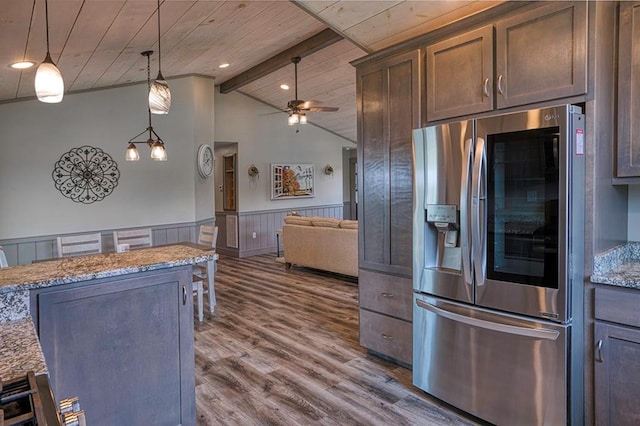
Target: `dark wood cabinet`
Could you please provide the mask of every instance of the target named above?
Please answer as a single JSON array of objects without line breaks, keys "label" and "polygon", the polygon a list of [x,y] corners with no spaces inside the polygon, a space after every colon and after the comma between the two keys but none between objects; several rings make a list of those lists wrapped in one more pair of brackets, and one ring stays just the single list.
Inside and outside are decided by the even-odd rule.
[{"label": "dark wood cabinet", "polygon": [[496,106],[498,109],[579,95],[587,93],[587,1],[577,2],[551,2],[517,14],[496,23]]},{"label": "dark wood cabinet", "polygon": [[509,16],[474,30],[426,46],[426,80],[427,122],[490,111],[581,95],[587,93],[587,2],[545,2],[514,13]]},{"label": "dark wood cabinet", "polygon": [[195,424],[195,392],[191,266],[167,270],[127,275],[80,285],[68,285],[46,288],[32,293],[37,309],[38,334],[49,371],[54,394],[59,399],[77,396],[87,417],[87,423],[92,425],[147,424],[174,426]]},{"label": "dark wood cabinet", "polygon": [[[359,237],[360,339],[363,346],[407,364],[411,364],[412,350],[411,313],[412,235],[412,182],[413,178],[412,151],[412,129],[420,127],[421,113],[420,95],[421,87],[421,58],[418,49],[366,63],[357,66],[358,147]],[[387,295],[378,298],[380,292]]]},{"label": "dark wood cabinet", "polygon": [[359,277],[359,290],[360,312],[359,316],[360,332],[360,344],[374,351],[391,357],[407,365],[411,365],[413,356],[412,339],[412,305],[413,299],[412,282],[410,278],[395,276],[361,269]]},{"label": "dark wood cabinet", "polygon": [[594,346],[595,424],[616,426],[635,425],[640,424],[640,406],[637,401],[640,394],[640,316],[638,309],[640,305],[640,291],[614,288],[596,288],[595,297],[595,323]]},{"label": "dark wood cabinet", "polygon": [[360,240],[359,249],[360,267],[411,277],[412,254],[412,129],[420,127],[420,54],[417,50],[370,64],[364,64],[357,69],[358,143],[359,233]]},{"label": "dark wood cabinet", "polygon": [[493,82],[494,78],[493,51],[494,30],[492,25],[488,25],[476,30],[430,45],[426,47],[426,80],[427,120],[432,121],[493,110]]},{"label": "dark wood cabinet", "polygon": [[640,2],[620,2],[618,61],[618,109],[617,114],[618,124],[617,147],[617,177],[640,177],[640,122],[637,118],[640,111],[640,98],[637,94],[640,89]]}]

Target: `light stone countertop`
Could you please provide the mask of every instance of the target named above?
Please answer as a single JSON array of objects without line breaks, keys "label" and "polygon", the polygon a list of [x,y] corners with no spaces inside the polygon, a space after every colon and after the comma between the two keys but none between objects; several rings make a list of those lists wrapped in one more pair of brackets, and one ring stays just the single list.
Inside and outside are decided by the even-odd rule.
[{"label": "light stone countertop", "polygon": [[599,284],[605,284],[628,288],[640,289],[640,243],[636,242],[630,242],[614,248],[598,255],[594,256],[594,269],[593,274],[590,278],[591,282]]},{"label": "light stone countertop", "polygon": [[600,284],[606,284],[629,288],[640,289],[640,261],[627,261],[612,269],[599,275],[591,275],[591,281]]},{"label": "light stone countertop", "polygon": [[0,323],[28,318],[30,314],[30,304],[29,291],[33,289],[86,281],[90,285],[90,281],[101,278],[112,277],[179,266],[195,264],[213,260],[216,254],[212,251],[192,243],[180,243],[180,244],[161,246],[134,250],[129,252],[104,254],[76,257],[71,257],[0,269]]},{"label": "light stone countertop", "polygon": [[0,356],[2,360],[0,364],[0,381],[7,381],[24,376],[30,371],[33,371],[36,375],[47,374],[47,368],[40,344],[33,324],[30,318],[0,324]]}]

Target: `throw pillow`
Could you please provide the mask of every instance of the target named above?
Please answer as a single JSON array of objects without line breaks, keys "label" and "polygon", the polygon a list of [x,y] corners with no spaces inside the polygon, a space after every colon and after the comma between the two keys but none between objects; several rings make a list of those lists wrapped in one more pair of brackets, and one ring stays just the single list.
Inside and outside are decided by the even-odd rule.
[{"label": "throw pillow", "polygon": [[312,221],[311,223],[312,218],[308,217],[300,216],[285,216],[284,219],[284,223],[286,224],[290,224],[308,226],[312,226]]},{"label": "throw pillow", "polygon": [[340,228],[349,229],[358,229],[358,221],[354,220],[342,220],[340,223]]},{"label": "throw pillow", "polygon": [[315,217],[317,218],[313,218],[311,222],[312,222],[313,226],[321,227],[325,227],[338,228],[340,223],[340,219],[333,218],[327,217]]}]

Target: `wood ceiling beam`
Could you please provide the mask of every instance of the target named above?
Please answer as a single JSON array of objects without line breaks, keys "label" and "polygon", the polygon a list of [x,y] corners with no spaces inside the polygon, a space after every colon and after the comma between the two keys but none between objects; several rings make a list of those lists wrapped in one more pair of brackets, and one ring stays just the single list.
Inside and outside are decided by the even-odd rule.
[{"label": "wood ceiling beam", "polygon": [[221,83],[220,88],[221,93],[228,93],[261,78],[286,66],[291,64],[291,59],[296,56],[303,57],[310,55],[335,43],[343,39],[343,36],[328,28],[311,37],[251,68]]}]

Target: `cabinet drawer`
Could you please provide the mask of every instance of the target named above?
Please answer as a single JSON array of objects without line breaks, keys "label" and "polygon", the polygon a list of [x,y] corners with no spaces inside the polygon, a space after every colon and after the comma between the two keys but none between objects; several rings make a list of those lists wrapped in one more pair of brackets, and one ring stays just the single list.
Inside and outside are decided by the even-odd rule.
[{"label": "cabinet drawer", "polygon": [[640,290],[627,289],[621,288],[613,288],[597,287],[595,290],[595,318],[636,327],[640,327],[640,294]]},{"label": "cabinet drawer", "polygon": [[360,309],[360,344],[367,348],[398,360],[408,364],[412,364],[412,323],[373,312],[368,311],[364,309]]},{"label": "cabinet drawer", "polygon": [[412,280],[407,278],[377,273],[360,269],[358,282],[359,290],[359,303],[361,308],[382,313],[409,321],[412,321],[412,300],[413,296],[412,291]]}]

